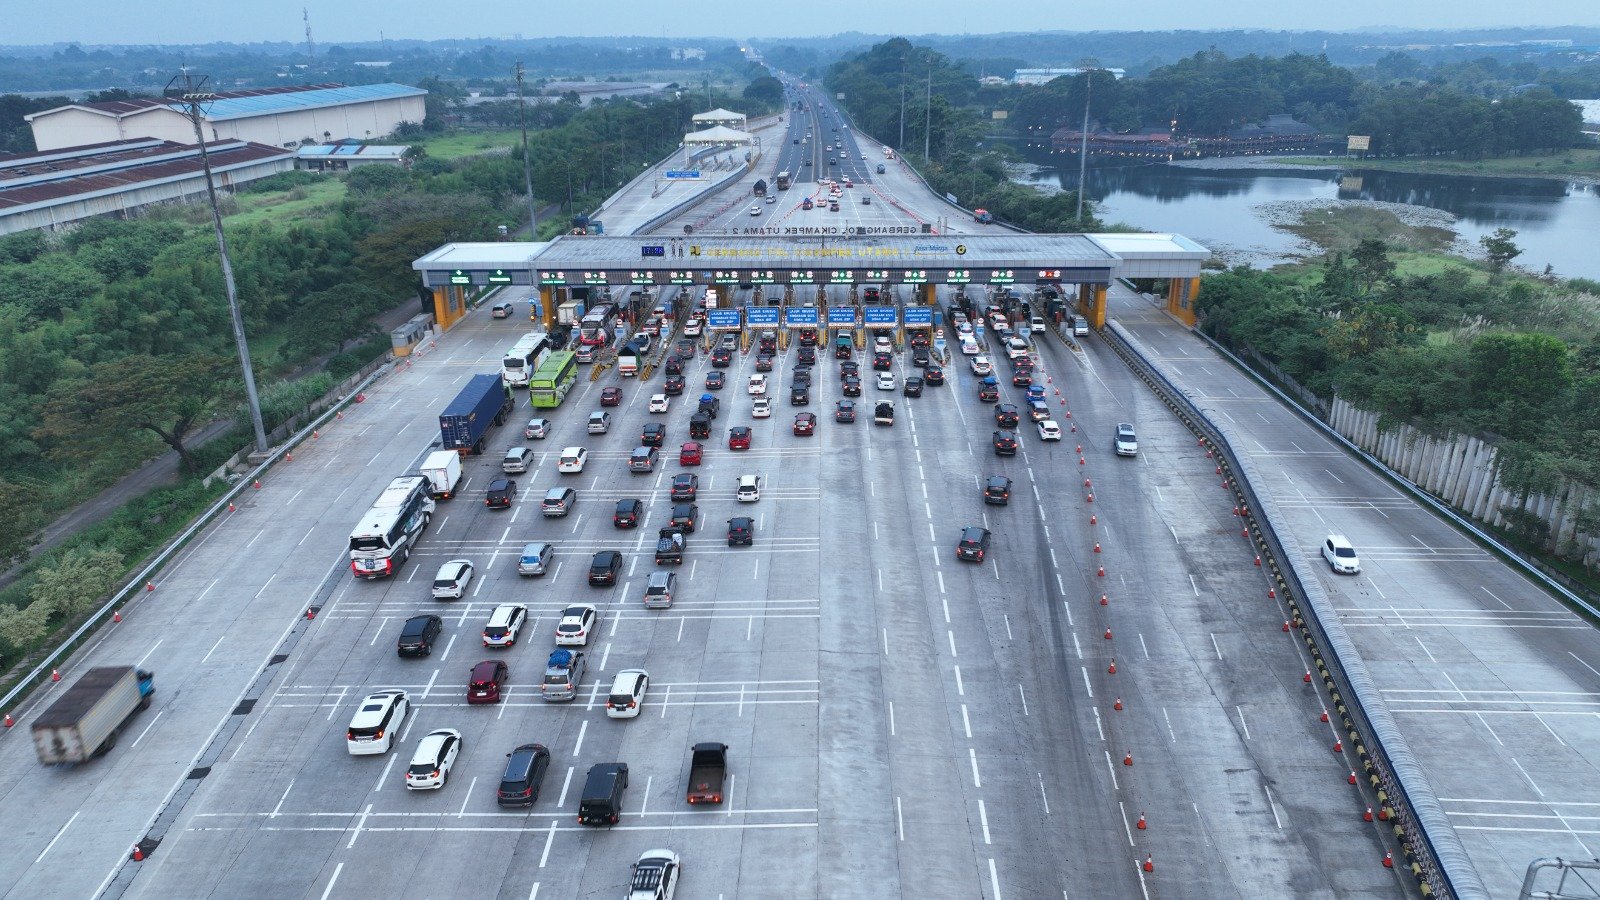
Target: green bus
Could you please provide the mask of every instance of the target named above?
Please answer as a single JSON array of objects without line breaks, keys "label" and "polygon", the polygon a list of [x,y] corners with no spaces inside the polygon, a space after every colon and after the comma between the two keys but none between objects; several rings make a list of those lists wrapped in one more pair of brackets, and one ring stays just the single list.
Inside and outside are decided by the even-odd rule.
[{"label": "green bus", "polygon": [[575,351],[552,351],[534,373],[529,381],[530,404],[534,407],[553,408],[560,405],[576,380],[577,363]]}]

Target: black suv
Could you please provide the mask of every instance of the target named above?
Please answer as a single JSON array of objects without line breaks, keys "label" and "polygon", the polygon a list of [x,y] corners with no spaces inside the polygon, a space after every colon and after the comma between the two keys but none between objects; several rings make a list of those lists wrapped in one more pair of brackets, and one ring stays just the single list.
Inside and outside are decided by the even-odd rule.
[{"label": "black suv", "polygon": [[923,378],[916,376],[910,376],[905,379],[903,386],[903,395],[907,397],[918,397],[922,396],[924,383]]},{"label": "black suv", "polygon": [[642,430],[640,443],[644,446],[660,448],[664,445],[666,433],[665,425],[658,423],[647,423]]},{"label": "black suv", "polygon": [[681,375],[683,371],[683,362],[681,357],[677,354],[673,354],[668,356],[665,361],[664,368],[665,373],[670,376],[675,375]]},{"label": "black suv", "polygon": [[1003,430],[996,430],[993,434],[993,444],[995,455],[1012,456],[1016,454],[1018,447],[1018,440],[1014,432]]},{"label": "black suv", "polygon": [[691,417],[689,430],[691,438],[700,439],[709,438],[711,417],[708,413],[698,412]]},{"label": "black suv", "polygon": [[670,524],[675,527],[679,528],[686,533],[693,533],[696,529],[699,512],[697,504],[693,502],[680,502],[672,504]]},{"label": "black suv", "polygon": [[809,404],[810,398],[809,387],[805,386],[795,386],[791,388],[790,397],[791,405],[798,406],[804,406]]},{"label": "black suv", "polygon": [[892,356],[889,352],[879,351],[874,353],[872,365],[873,370],[878,371],[887,371],[892,369]]},{"label": "black suv", "polygon": [[985,503],[993,505],[1008,505],[1012,483],[1010,478],[1000,475],[990,475],[986,480],[983,492]]},{"label": "black suv", "polygon": [[699,402],[697,413],[704,414],[710,419],[715,419],[718,415],[720,411],[720,400],[714,397],[709,397],[703,395]]},{"label": "black suv", "polygon": [[711,365],[716,368],[726,368],[731,365],[732,355],[731,351],[720,347],[712,352]]},{"label": "black suv", "polygon": [[942,385],[945,381],[945,377],[941,366],[935,363],[930,363],[926,368],[923,376],[926,384],[930,386]]},{"label": "black suv", "polygon": [[840,371],[841,377],[848,376],[859,376],[860,370],[858,362],[848,360],[840,363]]},{"label": "black suv", "polygon": [[996,407],[995,414],[996,423],[1000,428],[1007,429],[1016,428],[1020,420],[1020,410],[1015,404],[1003,403]]},{"label": "black suv", "polygon": [[517,489],[517,484],[514,479],[496,478],[488,485],[485,502],[488,508],[497,509],[509,508]]},{"label": "black suv", "polygon": [[849,397],[860,397],[862,392],[860,377],[853,375],[845,375],[842,380],[842,385],[841,389],[844,396]]},{"label": "black suv", "polygon": [[801,362],[807,365],[811,365],[815,363],[816,359],[816,352],[814,344],[812,345],[802,345],[798,350],[798,357]]},{"label": "black suv", "polygon": [[928,366],[931,360],[928,348],[921,346],[917,346],[912,348],[912,365],[916,367],[924,367]]},{"label": "black suv", "polygon": [[622,528],[628,528],[637,527],[642,516],[643,502],[635,497],[618,501],[615,510],[613,520],[615,527]]},{"label": "black suv", "polygon": [[989,530],[978,526],[967,526],[962,533],[956,549],[957,559],[982,563],[990,545],[991,534]]},{"label": "black suv", "polygon": [[727,542],[728,546],[743,545],[753,545],[753,537],[755,524],[753,518],[745,516],[741,516],[728,519],[728,527]]},{"label": "black suv", "polygon": [[588,584],[596,586],[616,585],[622,564],[622,555],[619,551],[611,550],[603,550],[594,554],[588,574]]},{"label": "black suv", "polygon": [[432,646],[442,630],[442,620],[438,615],[424,614],[411,617],[405,623],[397,643],[397,654],[402,657],[423,657],[431,655]]},{"label": "black suv", "polygon": [[508,761],[496,794],[497,805],[508,807],[517,806],[531,806],[535,803],[550,760],[550,753],[545,746],[535,743],[528,743],[517,747],[507,755]]},{"label": "black suv", "polygon": [[693,473],[683,473],[673,477],[670,492],[670,499],[676,501],[693,501],[697,499],[698,483],[698,475]]},{"label": "black suv", "polygon": [[665,380],[663,390],[666,395],[671,396],[681,395],[684,391],[686,387],[686,378],[681,374],[668,374]]}]

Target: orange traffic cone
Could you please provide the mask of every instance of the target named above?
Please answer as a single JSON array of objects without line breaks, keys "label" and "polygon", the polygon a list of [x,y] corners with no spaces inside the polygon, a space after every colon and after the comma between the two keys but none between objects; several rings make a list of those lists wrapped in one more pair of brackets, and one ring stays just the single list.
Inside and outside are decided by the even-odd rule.
[{"label": "orange traffic cone", "polygon": [[[1120,697],[1115,699],[1114,706],[1114,710],[1120,711],[1124,708]],[[1141,828],[1144,826],[1141,823]],[[1142,823],[1142,815],[1141,817],[1141,821]]]},{"label": "orange traffic cone", "polygon": [[113,621],[119,623],[122,621],[122,618],[119,611],[114,611]]},{"label": "orange traffic cone", "polygon": [[1125,755],[1123,762],[1124,766],[1131,767],[1133,764],[1133,758],[1130,750]]},{"label": "orange traffic cone", "polygon": [[58,669],[52,669],[52,673],[51,678],[52,682],[58,682],[62,679]]},{"label": "orange traffic cone", "polygon": [[1108,668],[1108,674],[1116,674],[1116,670],[1115,661],[1113,657]]},{"label": "orange traffic cone", "polygon": [[1092,514],[1090,521],[1091,526],[1096,525],[1097,523],[1097,516]]},{"label": "orange traffic cone", "polygon": [[8,713],[4,717],[4,727],[9,728],[13,727],[14,723],[13,717]]},{"label": "orange traffic cone", "polygon": [[1153,864],[1153,856],[1147,853],[1147,857],[1142,866],[1144,872],[1153,872],[1154,867]]},{"label": "orange traffic cone", "polygon": [[144,854],[141,847],[137,845],[135,845],[132,852],[131,858],[135,861],[142,861],[144,858]]},{"label": "orange traffic cone", "polygon": [[1093,549],[1093,553],[1101,553],[1102,551],[1099,542],[1095,542]]},{"label": "orange traffic cone", "polygon": [[1372,822],[1374,818],[1372,809],[1370,805],[1366,807],[1362,817],[1364,822]]},{"label": "orange traffic cone", "polygon": [[1147,827],[1145,815],[1141,811],[1135,827],[1139,830],[1146,830]]},{"label": "orange traffic cone", "polygon": [[1303,683],[1311,683],[1312,679],[1311,673],[1308,669],[1303,676]]},{"label": "orange traffic cone", "polygon": [[1105,630],[1104,637],[1106,640],[1110,640],[1113,638],[1112,631],[1109,627]]},{"label": "orange traffic cone", "polygon": [[1100,601],[1100,605],[1105,606],[1109,606],[1108,594],[1102,594]]},{"label": "orange traffic cone", "polygon": [[1393,866],[1392,856],[1391,852],[1386,851],[1385,855],[1382,861],[1382,865],[1386,868],[1392,868]]}]

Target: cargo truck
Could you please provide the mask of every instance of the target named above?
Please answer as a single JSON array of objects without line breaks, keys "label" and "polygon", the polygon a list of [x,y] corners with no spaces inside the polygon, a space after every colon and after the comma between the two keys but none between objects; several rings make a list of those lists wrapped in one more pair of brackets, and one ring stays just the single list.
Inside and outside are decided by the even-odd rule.
[{"label": "cargo truck", "polygon": [[974,222],[981,224],[989,224],[994,222],[994,217],[990,212],[984,209],[974,209]]},{"label": "cargo truck", "polygon": [[726,773],[726,756],[728,745],[718,742],[703,742],[693,746],[687,790],[687,802],[691,804],[721,804],[723,800],[723,789]]},{"label": "cargo truck", "polygon": [[421,466],[420,473],[428,481],[428,493],[436,500],[452,498],[461,477],[461,458],[459,453],[449,450],[441,450],[430,453]]},{"label": "cargo truck", "polygon": [[462,455],[468,454],[479,455],[483,453],[485,436],[491,426],[504,424],[514,407],[511,389],[499,374],[483,374],[474,376],[440,416],[440,429],[444,448],[458,451]]},{"label": "cargo truck", "polygon": [[87,672],[33,722],[31,730],[39,762],[46,764],[78,764],[108,751],[115,745],[120,729],[133,715],[149,706],[154,689],[153,673],[131,666],[94,667]]},{"label": "cargo truck", "polygon": [[755,197],[766,197],[768,188],[766,180],[758,179],[755,183],[753,189],[753,193]]},{"label": "cargo truck", "polygon": [[639,344],[635,342],[630,342],[617,352],[617,369],[619,377],[632,377],[637,376],[640,369],[642,352]]}]

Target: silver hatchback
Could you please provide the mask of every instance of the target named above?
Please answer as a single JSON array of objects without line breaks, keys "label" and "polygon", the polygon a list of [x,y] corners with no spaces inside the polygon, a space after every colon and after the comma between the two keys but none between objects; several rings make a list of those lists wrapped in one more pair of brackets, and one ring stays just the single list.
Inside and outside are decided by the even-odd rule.
[{"label": "silver hatchback", "polygon": [[525,545],[519,555],[517,569],[519,575],[529,576],[544,575],[548,570],[553,558],[553,544],[546,542],[533,542]]}]

